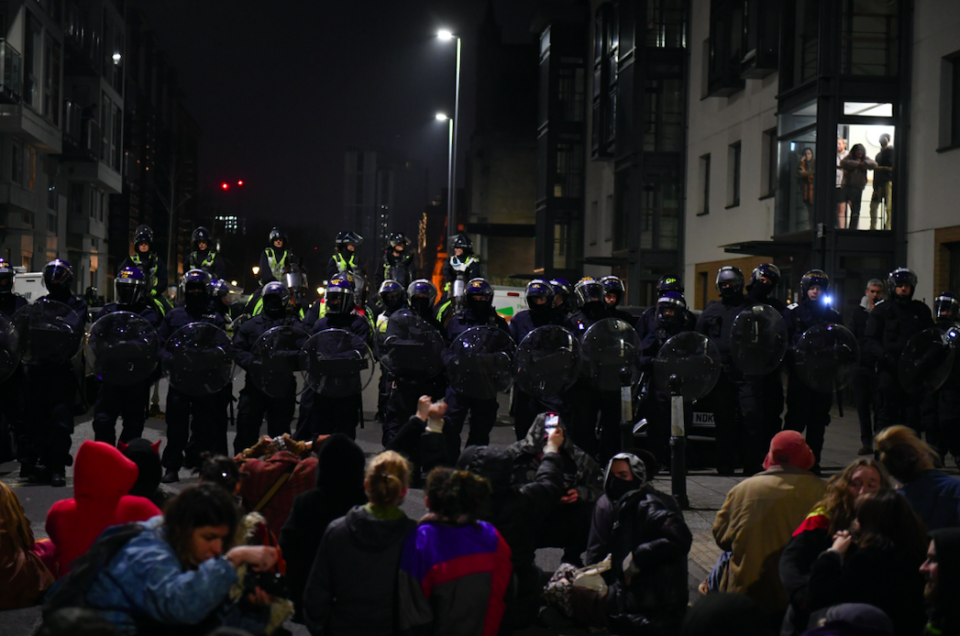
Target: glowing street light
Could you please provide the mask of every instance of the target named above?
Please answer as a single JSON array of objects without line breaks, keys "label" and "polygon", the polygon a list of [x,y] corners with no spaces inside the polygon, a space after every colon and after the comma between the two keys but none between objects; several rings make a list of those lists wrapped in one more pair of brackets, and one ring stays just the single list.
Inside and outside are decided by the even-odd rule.
[{"label": "glowing street light", "polygon": [[253,266],[252,269],[253,274],[256,276],[258,275],[260,270],[259,266]]},{"label": "glowing street light", "polygon": [[451,41],[455,37],[451,31],[444,29],[438,31],[437,37],[442,41]]}]

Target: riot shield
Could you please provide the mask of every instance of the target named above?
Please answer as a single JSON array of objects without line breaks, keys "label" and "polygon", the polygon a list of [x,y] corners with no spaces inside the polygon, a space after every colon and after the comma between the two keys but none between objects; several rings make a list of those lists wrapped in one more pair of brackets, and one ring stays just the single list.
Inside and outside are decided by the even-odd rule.
[{"label": "riot shield", "polygon": [[91,329],[87,342],[88,359],[92,364],[94,372],[104,383],[119,386],[130,386],[146,381],[157,367],[159,340],[154,327],[144,318],[131,312],[119,311],[105,315],[95,322]]},{"label": "riot shield", "polygon": [[760,304],[740,312],[736,317],[731,327],[730,340],[730,351],[733,364],[743,373],[749,375],[764,375],[774,371],[782,361],[786,352],[788,341],[787,327],[780,313],[768,305]]},{"label": "riot shield", "polygon": [[518,347],[514,362],[514,366],[517,385],[525,392],[533,397],[557,396],[576,381],[579,375],[582,361],[579,341],[571,332],[561,326],[547,325],[535,329],[526,335]]},{"label": "riot shield", "polygon": [[300,351],[310,335],[302,327],[291,325],[281,325],[268,330],[259,337],[252,347],[250,352],[254,360],[246,372],[248,378],[258,389],[271,398],[285,398],[296,392],[296,382],[293,374],[299,369]]},{"label": "riot shield", "polygon": [[628,370],[630,374],[630,385],[636,384],[640,373],[639,367],[641,350],[639,337],[633,327],[623,321],[613,318],[608,318],[597,322],[588,329],[581,340],[583,364],[581,368],[581,375],[589,378],[594,387],[606,391],[619,391],[622,383],[621,371]]},{"label": "riot shield", "polygon": [[707,336],[694,332],[684,332],[670,338],[663,344],[654,361],[654,379],[658,390],[665,395],[671,395],[673,388],[679,388],[684,402],[692,402],[705,396],[712,390],[719,378],[722,370],[721,356],[718,346]]},{"label": "riot shield", "polygon": [[219,391],[232,380],[234,365],[231,341],[225,331],[210,323],[195,322],[186,325],[172,334],[165,344],[161,354],[162,366],[168,377],[171,386],[181,392],[196,397],[210,395]]},{"label": "riot shield", "polygon": [[17,311],[13,318],[13,323],[19,336],[20,342],[21,361],[27,366],[65,364],[79,352],[84,333],[82,328],[83,317],[63,303],[44,297],[36,302],[26,306]]},{"label": "riot shield", "polygon": [[313,335],[307,340],[300,352],[300,366],[307,386],[322,395],[330,397],[346,397],[358,394],[371,382],[374,372],[373,356],[364,339],[348,331],[340,329],[328,329]]},{"label": "riot shield", "polygon": [[20,339],[16,328],[12,322],[4,315],[0,313],[0,382],[3,382],[13,374],[20,362]]},{"label": "riot shield", "polygon": [[494,399],[498,392],[507,390],[512,382],[513,362],[516,345],[508,334],[498,328],[487,326],[480,326],[470,328],[458,336],[450,346],[448,354],[447,369],[450,384],[457,392],[476,399]]},{"label": "riot shield", "polygon": [[412,313],[400,313],[390,317],[387,324],[385,337],[380,348],[380,361],[384,368],[399,380],[414,382],[430,380],[442,372],[444,367],[444,353],[446,346],[441,334],[431,325]]},{"label": "riot shield", "polygon": [[955,348],[948,333],[937,327],[931,327],[912,336],[904,348],[898,364],[898,375],[901,386],[909,393],[916,395],[928,395],[941,387],[950,375],[955,357]]},{"label": "riot shield", "polygon": [[799,378],[810,388],[821,393],[830,393],[845,388],[853,378],[859,359],[859,347],[855,337],[848,329],[839,324],[823,323],[810,328],[803,334],[794,351],[794,369]]}]

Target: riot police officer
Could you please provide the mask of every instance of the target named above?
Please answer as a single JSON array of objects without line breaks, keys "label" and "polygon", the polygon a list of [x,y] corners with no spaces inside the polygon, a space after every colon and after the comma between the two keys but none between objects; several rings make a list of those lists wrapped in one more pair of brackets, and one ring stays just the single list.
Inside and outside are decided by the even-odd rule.
[{"label": "riot police officer", "polygon": [[[168,283],[168,273],[164,261],[151,249],[154,242],[154,232],[148,225],[141,225],[135,230],[134,241],[134,253],[128,256],[119,268],[134,267],[140,270],[146,278],[148,289],[148,295],[166,304],[164,296]],[[163,310],[170,309],[166,305]]]},{"label": "riot police officer", "polygon": [[389,247],[384,253],[382,261],[376,273],[375,284],[378,290],[385,280],[394,280],[404,288],[411,282],[413,266],[413,255],[405,251],[410,242],[403,233],[399,232],[390,235],[388,242]]},{"label": "riot police officer", "polygon": [[356,248],[363,243],[363,238],[355,232],[351,231],[341,231],[336,238],[335,243],[335,251],[328,263],[326,271],[327,279],[330,280],[339,272],[352,272],[361,270],[361,264],[357,261]]},{"label": "riot police officer", "polygon": [[[342,433],[352,439],[356,438],[356,430],[362,415],[362,402],[360,394],[343,397],[332,397],[308,390],[312,399],[301,401],[301,409],[307,402],[306,424],[309,430],[297,431],[297,439],[306,439],[322,434]],[[328,285],[325,296],[326,314],[317,320],[312,329],[312,336],[328,329],[341,329],[352,333],[362,339],[368,346],[371,339],[371,332],[367,319],[353,312],[355,292],[351,283],[345,277],[335,277]]]},{"label": "riot police officer", "polygon": [[[198,465],[200,453],[206,451],[225,456],[227,449],[223,397],[220,392],[197,397],[188,395],[170,385],[167,396],[166,415],[168,442],[162,457],[162,463],[166,471],[162,478],[163,483],[179,482],[179,469],[186,463],[188,469]],[[184,275],[181,282],[184,298],[183,304],[165,315],[158,330],[161,347],[179,329],[191,323],[202,322],[211,324],[225,330],[225,321],[219,313],[210,311],[209,294],[210,276],[202,270],[191,270]],[[166,353],[161,348],[161,358]]]},{"label": "riot police officer", "polygon": [[[646,335],[660,328],[657,316],[660,306],[656,303],[645,309],[636,322],[636,330],[642,342]],[[657,282],[655,289],[658,299],[671,292],[683,295],[684,291],[684,286],[679,276],[672,274],[664,274]],[[690,310],[685,310],[684,324],[685,330],[692,331],[696,324],[696,317]]]},{"label": "riot police officer", "polygon": [[[657,459],[661,466],[670,466],[670,452],[669,448],[671,407],[669,394],[662,394],[656,387],[653,375],[654,361],[663,345],[672,337],[686,331],[688,310],[684,296],[677,291],[666,291],[657,299],[654,328],[648,331],[641,342],[643,380],[640,388],[641,392],[640,417],[647,420],[647,448]],[[692,420],[692,409],[685,409],[684,414],[688,425]]]},{"label": "riot police officer", "polygon": [[294,258],[290,253],[287,246],[288,241],[287,234],[278,227],[273,227],[270,232],[268,238],[268,245],[261,254],[260,258],[258,275],[261,286],[273,281],[282,279],[285,268],[293,262]]},{"label": "riot police officer", "polygon": [[[930,402],[929,407],[932,411],[927,432],[928,440],[938,451],[942,458],[952,455],[955,463],[960,464],[960,361],[955,360],[949,376],[939,390],[927,398]],[[936,318],[936,326],[943,332],[960,329],[960,300],[953,292],[943,292],[934,301],[934,311]]]},{"label": "riot police officer", "polygon": [[898,268],[888,275],[885,301],[875,306],[868,319],[864,339],[869,352],[878,362],[881,407],[877,425],[880,430],[896,424],[908,425],[919,433],[921,428],[921,398],[908,394],[898,382],[898,364],[904,348],[912,336],[935,325],[930,309],[923,303],[913,299],[917,281],[916,274],[907,268]]},{"label": "riot police officer", "polygon": [[723,369],[720,378],[711,393],[716,427],[717,470],[720,475],[732,475],[736,467],[739,447],[745,475],[760,472],[762,462],[767,450],[763,446],[763,426],[759,392],[761,388],[756,379],[746,377],[733,365],[730,350],[730,338],[733,322],[739,313],[756,303],[744,296],[744,277],[739,267],[725,266],[718,271],[715,284],[721,297],[720,301],[711,301],[701,314],[694,330],[711,338],[719,348]]},{"label": "riot police officer", "polygon": [[[32,444],[30,433],[26,426],[25,416],[24,385],[25,378],[22,364],[17,366],[12,375],[0,384],[0,415],[3,419],[4,427],[0,444],[0,461],[8,461],[14,459],[12,441],[16,441],[17,459],[31,455],[28,451]],[[15,271],[12,265],[0,257],[0,311],[9,321],[17,311],[28,304],[26,298],[13,292],[15,276]],[[28,475],[33,465],[27,465],[23,478]]]},{"label": "riot police officer", "polygon": [[458,310],[456,296],[459,292],[457,282],[460,281],[466,288],[466,283],[481,276],[481,267],[480,260],[473,253],[473,244],[467,235],[459,234],[453,238],[451,247],[453,254],[444,262],[442,273],[444,281],[443,294],[440,304],[437,310],[437,319],[445,325],[454,312]]},{"label": "riot police officer", "polygon": [[601,278],[600,283],[604,289],[604,302],[607,312],[608,317],[621,320],[632,326],[635,322],[634,316],[618,308],[625,294],[625,288],[621,279],[615,276],[606,276]]},{"label": "riot police officer", "polygon": [[187,264],[188,270],[199,269],[207,272],[214,279],[223,279],[225,275],[224,259],[212,247],[212,241],[210,233],[207,228],[200,226],[192,232],[192,239],[193,251],[188,255]]},{"label": "riot police officer", "polygon": [[[378,295],[381,311],[376,320],[376,327],[377,345],[381,343],[386,336],[388,322],[391,316],[406,306],[406,289],[396,280],[385,280],[379,287]],[[390,389],[394,379],[386,369],[382,369],[379,385],[378,398],[378,404],[376,418],[381,424],[385,424],[387,416],[387,404],[389,399]],[[386,431],[384,434],[384,446],[386,447],[388,443]]]},{"label": "riot police officer", "polygon": [[434,315],[434,308],[438,295],[438,291],[431,281],[424,279],[418,279],[410,284],[407,289],[407,297],[410,311],[439,330],[441,329],[440,323],[436,319]]},{"label": "riot police officer", "polygon": [[[536,279],[529,282],[526,287],[526,299],[529,309],[520,312],[509,322],[509,332],[518,345],[532,331],[542,326],[553,325],[572,328],[565,314],[554,307],[554,289],[547,280]],[[518,440],[524,439],[538,414],[547,411],[559,412],[561,406],[558,400],[541,399],[529,395],[515,385],[513,391],[513,410],[515,433]]]},{"label": "riot police officer", "polygon": [[[498,399],[477,399],[465,395],[448,386],[445,400],[447,404],[446,424],[443,431],[446,438],[449,459],[459,457],[461,441],[461,434],[469,411],[471,415],[470,430],[466,445],[488,445],[490,433],[496,421],[498,408]],[[474,278],[466,284],[464,294],[464,309],[453,316],[446,328],[447,340],[451,342],[472,327],[484,326],[495,327],[509,334],[509,328],[505,320],[497,314],[493,306],[494,290],[488,282],[481,278]]]},{"label": "riot police officer", "polygon": [[[74,422],[73,408],[78,381],[72,362],[68,360],[60,363],[30,365],[25,368],[28,412],[33,439],[30,455],[20,460],[28,464],[34,462],[33,470],[28,469],[31,480],[40,483],[48,483],[55,487],[66,486],[65,467],[73,464],[70,452]],[[43,279],[48,293],[36,302],[54,301],[65,304],[74,312],[70,317],[76,323],[71,326],[75,333],[82,333],[87,319],[87,306],[84,300],[72,291],[74,277],[71,265],[59,258],[47,263],[43,270]]]},{"label": "riot police officer", "polygon": [[569,317],[575,309],[574,302],[573,288],[567,280],[563,278],[556,278],[549,281],[554,291],[554,298],[553,302],[554,308]]},{"label": "riot police officer", "polygon": [[[830,411],[832,403],[832,393],[823,393],[813,390],[805,384],[796,371],[796,367],[791,365],[786,398],[787,410],[783,429],[802,432],[806,429],[806,442],[814,454],[816,462],[812,471],[819,474],[821,455],[826,427],[831,422]],[[787,327],[790,346],[794,348],[805,332],[816,325],[828,323],[841,324],[840,315],[830,307],[826,295],[829,288],[829,278],[822,270],[814,269],[804,274],[800,283],[800,303],[788,306],[783,315]]]},{"label": "riot police officer", "polygon": [[[237,421],[237,433],[234,443],[234,452],[238,453],[256,444],[264,417],[266,416],[268,435],[273,438],[289,433],[296,406],[296,378],[291,374],[287,379],[288,391],[283,397],[270,397],[254,384],[248,374],[244,387],[240,393]],[[262,295],[262,312],[243,322],[232,339],[238,364],[245,370],[249,371],[254,363],[253,347],[260,337],[269,330],[279,326],[299,325],[299,320],[288,311],[290,293],[283,284],[276,280],[264,285]],[[276,351],[272,355],[285,356],[299,356],[299,349],[287,351]]]},{"label": "riot police officer", "polygon": [[[782,428],[782,415],[785,402],[781,366],[773,371],[759,378],[762,384],[761,396],[762,422],[765,448],[771,440]],[[782,315],[787,307],[781,300],[772,295],[777,289],[781,278],[780,269],[771,263],[762,263],[753,269],[747,289],[747,297],[757,304],[766,304]]]},{"label": "riot police officer", "polygon": [[[114,445],[116,441],[116,423],[119,416],[124,420],[119,440],[125,443],[142,436],[145,421],[150,388],[155,378],[151,378],[133,386],[120,386],[101,382],[96,402],[94,406],[93,425],[95,441],[104,442]],[[142,272],[138,268],[128,267],[120,270],[114,281],[114,286],[116,302],[104,306],[96,317],[95,322],[107,315],[120,311],[133,313],[143,318],[156,330],[159,326],[162,317],[147,300],[147,282]]]}]

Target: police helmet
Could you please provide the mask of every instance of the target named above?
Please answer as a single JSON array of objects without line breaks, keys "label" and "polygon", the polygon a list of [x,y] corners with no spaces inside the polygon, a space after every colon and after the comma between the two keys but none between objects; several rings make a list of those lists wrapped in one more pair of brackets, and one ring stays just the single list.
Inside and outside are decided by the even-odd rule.
[{"label": "police helmet", "polygon": [[602,303],[604,295],[603,285],[593,277],[584,277],[575,285],[574,292],[580,307],[583,307],[590,303],[598,302]]},{"label": "police helmet", "polygon": [[[887,297],[899,302],[903,302],[911,300],[916,289],[917,281],[917,276],[913,271],[904,267],[896,269],[889,274],[887,281]],[[903,285],[910,285],[910,293],[905,296],[900,296],[896,294],[896,288]]]},{"label": "police helmet", "polygon": [[336,247],[340,249],[345,249],[347,245],[351,245],[358,246],[362,244],[363,238],[358,233],[351,231],[342,231],[338,233],[335,241]]},{"label": "police helmet", "polygon": [[958,321],[960,318],[960,301],[954,293],[950,292],[942,292],[934,301],[934,313],[937,320],[945,320]]},{"label": "police helmet", "polygon": [[351,272],[346,271],[336,273],[330,280],[330,284],[336,281],[343,281],[347,283],[354,292],[356,292],[356,283],[354,277]]},{"label": "police helmet", "polygon": [[[750,283],[748,287],[752,289],[759,284],[763,290],[769,291],[775,289],[779,283],[781,276],[779,268],[770,263],[763,263],[754,268],[751,274]],[[766,278],[771,281],[767,284],[763,284],[760,278]]]},{"label": "police helmet", "polygon": [[185,294],[194,293],[201,291],[206,295],[208,292],[208,287],[211,282],[211,277],[206,271],[199,269],[192,269],[185,274],[181,280],[181,289]]},{"label": "police helmet", "polygon": [[378,292],[379,297],[383,306],[390,311],[395,311],[403,306],[406,300],[406,292],[402,285],[396,281],[392,280],[385,280],[381,285]]},{"label": "police helmet", "polygon": [[466,309],[476,312],[484,312],[489,310],[492,306],[494,295],[494,291],[491,285],[483,278],[474,278],[467,283],[464,293],[464,302]]},{"label": "police helmet", "polygon": [[222,299],[229,295],[230,289],[226,281],[219,279],[211,279],[211,280],[208,286],[208,293],[211,298],[218,299]]},{"label": "police helmet", "polygon": [[738,268],[734,266],[724,266],[719,269],[715,283],[716,288],[722,298],[726,298],[736,296],[742,293],[744,286],[744,277],[742,271]]},{"label": "police helmet", "polygon": [[332,314],[347,314],[353,309],[355,292],[353,286],[346,278],[340,277],[335,277],[329,283],[326,289],[325,296],[326,312]]},{"label": "police helmet", "polygon": [[470,238],[463,234],[458,234],[453,238],[452,247],[454,249],[463,249],[465,254],[471,253],[473,249],[473,244]]},{"label": "police helmet", "polygon": [[666,293],[658,299],[656,313],[657,319],[659,323],[665,325],[680,326],[684,324],[686,315],[686,304],[684,296],[680,292],[671,291]]},{"label": "police helmet", "polygon": [[146,277],[139,268],[128,266],[120,270],[114,280],[114,288],[115,296],[119,305],[128,306],[137,305],[141,303],[146,295],[147,287]]},{"label": "police helmet", "polygon": [[284,311],[286,306],[289,302],[290,297],[290,293],[286,286],[278,281],[273,281],[264,285],[261,295],[264,307],[264,312],[268,315],[276,315]]},{"label": "police helmet", "polygon": [[388,243],[391,248],[401,245],[405,246],[410,244],[410,242],[405,235],[401,232],[397,232],[389,235]]},{"label": "police helmet", "polygon": [[825,293],[829,287],[829,278],[826,273],[819,269],[815,269],[809,271],[803,275],[800,282],[801,300],[806,300],[810,289],[814,286],[819,286],[821,293]]},{"label": "police helmet", "polygon": [[200,226],[193,231],[191,239],[194,249],[199,249],[199,242],[206,242],[209,249],[212,242],[210,233],[208,229],[202,226]]},{"label": "police helmet", "polygon": [[15,271],[12,265],[4,259],[0,258],[0,293],[5,294],[12,293],[13,289],[15,275]]},{"label": "police helmet", "polygon": [[623,297],[625,290],[623,283],[617,276],[606,276],[601,278],[600,282],[603,287],[605,296],[609,294],[615,295],[615,299],[611,306],[615,307],[619,305]]},{"label": "police helmet", "polygon": [[680,277],[674,274],[668,274],[661,276],[656,285],[656,291],[658,298],[661,297],[668,292],[676,292],[680,294],[684,293],[684,287]]},{"label": "police helmet", "polygon": [[288,240],[286,233],[278,227],[273,227],[270,232],[268,238],[268,242],[271,247],[274,241],[278,240],[282,240],[285,246]]},{"label": "police helmet", "polygon": [[566,279],[562,278],[557,278],[549,280],[554,292],[554,306],[557,307],[569,308],[570,302],[570,298],[573,293],[572,287]]},{"label": "police helmet", "polygon": [[[526,289],[526,298],[528,308],[533,311],[546,312],[550,311],[553,307],[554,289],[548,281],[540,279],[534,279],[527,284]],[[542,299],[543,301],[538,304],[537,299]]]},{"label": "police helmet", "polygon": [[433,283],[425,279],[419,279],[410,283],[407,289],[407,295],[410,304],[420,315],[425,315],[427,311],[431,310],[436,301],[438,294],[437,289]]},{"label": "police helmet", "polygon": [[49,292],[54,293],[58,292],[66,294],[70,293],[70,287],[73,281],[74,277],[71,265],[67,262],[58,258],[46,264],[43,270],[43,278],[45,286]]},{"label": "police helmet", "polygon": [[152,245],[154,241],[154,232],[148,225],[142,224],[136,228],[134,235],[134,244],[136,248],[141,244],[145,243],[149,245]]}]

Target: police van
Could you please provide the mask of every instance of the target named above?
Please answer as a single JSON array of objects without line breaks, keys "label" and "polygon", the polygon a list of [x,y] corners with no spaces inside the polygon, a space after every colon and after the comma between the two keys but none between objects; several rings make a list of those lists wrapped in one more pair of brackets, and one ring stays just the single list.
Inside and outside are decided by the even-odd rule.
[{"label": "police van", "polygon": [[26,272],[24,267],[15,267],[14,292],[24,297],[30,304],[47,293],[43,279],[43,272]]}]

